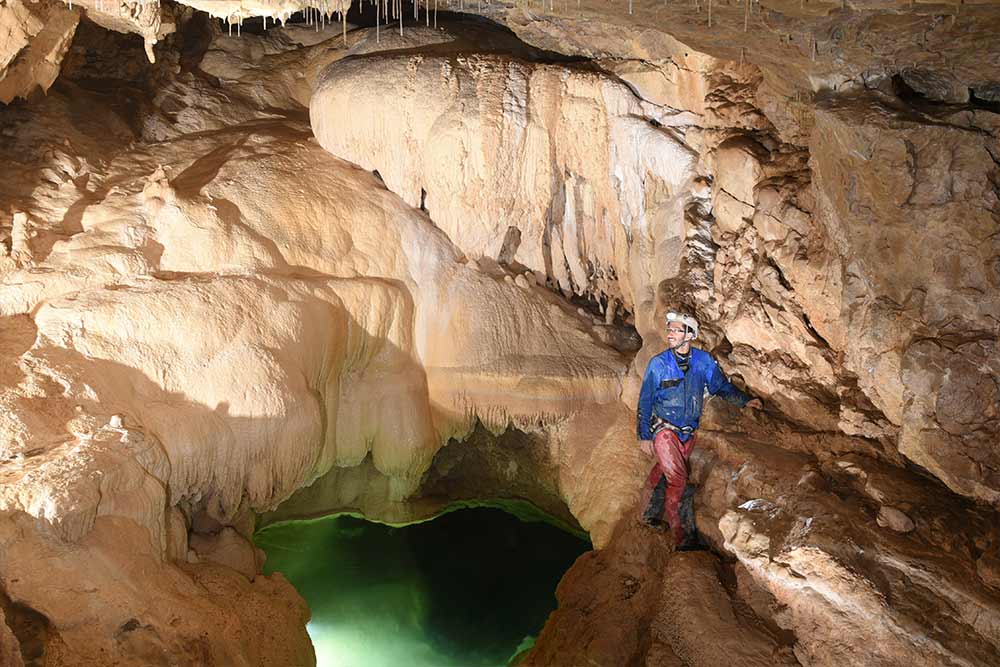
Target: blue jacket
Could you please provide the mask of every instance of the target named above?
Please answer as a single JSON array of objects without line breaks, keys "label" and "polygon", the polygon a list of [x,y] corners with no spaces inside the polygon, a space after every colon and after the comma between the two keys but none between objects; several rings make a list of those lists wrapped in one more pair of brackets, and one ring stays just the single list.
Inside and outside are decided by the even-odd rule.
[{"label": "blue jacket", "polygon": [[[712,356],[701,349],[691,347],[691,357],[687,374],[681,372],[671,351],[667,350],[653,357],[647,366],[639,398],[637,413],[637,435],[640,440],[653,440],[649,422],[654,414],[678,427],[690,427],[696,430],[700,421],[705,390],[741,407],[751,398],[729,382]],[[691,435],[679,435],[682,441],[688,440]]]}]

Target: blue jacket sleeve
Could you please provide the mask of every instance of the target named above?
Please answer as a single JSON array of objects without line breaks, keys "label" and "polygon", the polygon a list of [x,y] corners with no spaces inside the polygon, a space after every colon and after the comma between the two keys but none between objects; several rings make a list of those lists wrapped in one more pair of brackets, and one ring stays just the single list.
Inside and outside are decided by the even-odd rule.
[{"label": "blue jacket sleeve", "polygon": [[650,423],[652,416],[652,409],[654,394],[658,384],[658,375],[655,369],[655,357],[648,362],[639,397],[637,411],[637,439],[642,440],[652,440],[653,436],[650,430]]},{"label": "blue jacket sleeve", "polygon": [[710,394],[719,396],[725,400],[740,407],[744,407],[752,398],[737,388],[727,379],[715,360],[712,358],[707,375],[707,388]]}]

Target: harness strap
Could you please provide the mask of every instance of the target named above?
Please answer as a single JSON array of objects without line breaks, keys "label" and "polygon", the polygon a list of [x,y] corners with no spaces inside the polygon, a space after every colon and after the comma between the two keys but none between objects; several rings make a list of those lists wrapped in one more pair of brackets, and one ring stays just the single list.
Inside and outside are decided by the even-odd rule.
[{"label": "harness strap", "polygon": [[693,433],[695,429],[689,426],[679,427],[660,417],[654,414],[651,419],[650,425],[650,429],[654,436],[660,431],[664,429],[667,429],[680,434],[687,435]]}]

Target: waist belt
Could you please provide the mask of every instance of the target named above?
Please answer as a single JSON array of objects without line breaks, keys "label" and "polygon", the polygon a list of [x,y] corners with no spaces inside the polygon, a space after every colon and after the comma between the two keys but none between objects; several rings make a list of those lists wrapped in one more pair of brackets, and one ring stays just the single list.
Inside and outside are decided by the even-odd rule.
[{"label": "waist belt", "polygon": [[654,436],[661,430],[667,429],[679,434],[688,435],[694,432],[694,428],[689,426],[679,427],[663,419],[656,415],[653,415],[650,424],[650,430]]}]

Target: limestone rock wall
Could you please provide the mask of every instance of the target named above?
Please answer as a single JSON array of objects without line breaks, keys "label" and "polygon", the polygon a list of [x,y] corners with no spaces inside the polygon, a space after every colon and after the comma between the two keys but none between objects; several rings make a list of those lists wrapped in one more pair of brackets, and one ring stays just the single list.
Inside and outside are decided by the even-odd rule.
[{"label": "limestone rock wall", "polygon": [[[327,70],[310,105],[314,130],[324,148],[380,173],[389,187],[413,205],[426,207],[441,229],[469,256],[522,266],[563,293],[588,295],[607,309],[629,312],[646,345],[635,361],[635,378],[660,346],[661,312],[677,304],[695,308],[706,326],[705,344],[730,350],[724,364],[790,420],[813,431],[844,433],[862,450],[899,463],[904,457],[932,471],[957,492],[994,503],[996,462],[988,442],[996,433],[996,369],[990,364],[999,308],[995,272],[999,210],[994,111],[929,105],[878,90],[823,93],[800,133],[803,144],[788,143],[766,114],[772,93],[755,67],[731,66],[661,37],[668,58],[649,63],[636,59],[643,50],[633,42],[620,42],[606,68],[618,75],[492,56],[377,55],[337,63]],[[609,39],[596,29],[564,19],[533,35],[539,43]],[[974,402],[939,399],[951,368],[968,370],[953,388]],[[377,105],[382,88],[395,91],[391,109]],[[374,110],[367,114],[337,113],[359,103]]]},{"label": "limestone rock wall", "polygon": [[553,665],[591,660],[599,664],[712,665],[731,657],[747,664],[796,664],[809,665],[864,664],[997,665],[998,595],[991,564],[999,544],[994,514],[968,503],[956,504],[950,490],[859,454],[831,455],[818,459],[730,433],[704,432],[692,461],[693,479],[700,487],[695,501],[698,526],[715,549],[736,556],[735,565],[708,554],[673,554],[667,557],[669,537],[626,520],[619,523],[605,548],[581,558],[563,579],[558,590],[559,608],[550,618],[526,664]]},{"label": "limestone rock wall", "polygon": [[[763,3],[757,15],[753,6],[717,5],[713,30],[706,30],[704,13],[670,5],[655,11],[637,2],[634,14],[607,17],[608,23],[587,20],[589,12],[543,15],[498,11],[523,39],[540,47],[618,63],[628,74],[640,96],[675,109],[701,113],[707,104],[693,104],[692,49],[753,64],[759,75],[721,82],[717,74],[704,98],[724,110],[726,133],[707,149],[718,145],[713,196],[714,290],[696,293],[706,315],[733,346],[728,360],[753,388],[781,406],[782,413],[809,429],[847,433],[869,452],[899,463],[903,457],[928,469],[957,492],[995,504],[995,461],[986,440],[995,440],[996,369],[987,361],[998,334],[996,272],[998,213],[995,77],[986,64],[996,58],[996,41],[975,39],[999,19],[992,7],[982,6],[970,15],[944,8],[853,6],[837,9]],[[689,125],[718,127],[697,116]],[[960,405],[967,408],[960,417],[948,417]],[[655,27],[669,23],[670,35]]]},{"label": "limestone rock wall", "polygon": [[[280,577],[264,578],[250,538],[256,521],[350,509],[387,521],[427,517],[452,500],[527,498],[588,530],[598,548],[560,588],[561,604],[528,664],[563,664],[567,654],[608,664],[716,664],[730,652],[753,664],[994,664],[997,642],[996,432],[997,210],[996,114],[970,96],[965,107],[927,105],[882,83],[795,100],[767,66],[719,60],[648,27],[634,40],[614,40],[605,24],[528,15],[509,23],[538,43],[578,54],[589,37],[593,63],[567,63],[501,36],[482,37],[502,53],[474,53],[483,26],[394,35],[295,29],[230,38],[209,23],[198,68],[163,44],[140,114],[81,75],[39,100],[4,108],[0,221],[0,591],[38,622],[30,643],[55,664],[154,663],[165,655],[196,664],[310,663],[302,602]],[[768,404],[767,413],[752,418],[709,402],[700,470],[699,522],[716,549],[739,560],[732,572],[713,557],[668,557],[666,544],[631,524],[649,465],[634,446],[634,395],[647,358],[660,350],[661,313],[678,304],[695,309],[705,326],[701,343]],[[903,79],[952,103],[974,66],[946,85],[912,71]],[[680,610],[656,606],[681,586],[694,602]],[[733,641],[705,647],[697,635],[706,626]],[[261,9],[233,2],[223,8],[237,17]],[[206,617],[225,631],[205,638]],[[812,67],[793,58],[794,80]],[[64,586],[81,569],[84,586]]]},{"label": "limestone rock wall", "polygon": [[996,137],[997,114],[974,110],[933,109],[918,114],[879,94],[832,99],[818,109],[810,162],[816,181],[819,220],[843,258],[842,318],[832,337],[844,341],[845,361],[862,390],[899,431],[899,451],[937,476],[957,492],[996,504],[998,463],[991,433],[997,433],[995,349],[1000,308],[996,263],[1000,225],[1000,168],[994,157],[1000,150]]},{"label": "limestone rock wall", "polygon": [[10,103],[14,98],[27,96],[38,87],[46,91],[58,75],[61,61],[68,48],[79,19],[78,15],[54,3],[38,3],[25,0],[9,0],[0,5],[0,103]]},{"label": "limestone rock wall", "polygon": [[[612,78],[565,69],[560,81],[565,99],[553,106],[545,66],[494,58],[429,59],[422,56],[374,56],[330,66],[310,107],[315,133],[326,148],[379,171],[389,187],[447,221],[440,226],[464,252],[480,259],[522,263],[558,285],[551,258],[520,250],[546,238],[546,228],[519,223],[511,234],[508,221],[540,219],[519,209],[533,200],[535,211],[557,210],[561,195],[530,180],[540,173],[575,175],[558,151],[531,151],[537,144],[583,146],[607,211],[618,207],[621,237],[588,245],[578,264],[622,266],[622,303],[635,317],[645,343],[632,371],[662,347],[655,334],[656,313],[679,302],[694,307],[706,325],[706,342],[799,433],[792,435],[769,416],[746,428],[760,438],[801,452],[803,467],[815,456],[828,467],[817,475],[831,489],[844,484],[837,471],[848,465],[830,461],[830,447],[902,466],[905,457],[924,466],[956,492],[992,503],[993,454],[996,372],[991,360],[998,292],[990,282],[998,221],[993,113],[973,109],[923,108],[913,100],[879,91],[827,95],[811,117],[808,143],[792,144],[758,110],[769,106],[754,69],[728,67],[683,55],[703,67],[702,85],[649,85],[667,66],[620,61],[615,67],[641,97],[622,107],[616,100],[631,93]],[[772,487],[767,501],[728,491],[714,499],[730,509],[707,520],[718,547],[738,555],[749,585],[737,598],[771,597],[786,609],[773,626],[795,634],[794,659],[806,664],[933,662],[937,664],[991,664],[996,638],[993,592],[981,593],[977,550],[995,541],[982,523],[974,536],[954,536],[958,543],[982,545],[938,561],[939,537],[919,533],[901,543],[886,536],[912,531],[914,520],[879,491],[868,491],[879,506],[859,514],[869,500],[834,507],[824,495],[801,500],[813,511],[778,545],[776,536],[743,535],[746,512],[768,507],[783,515],[800,501]],[[659,125],[672,123],[670,137],[693,155],[680,208],[685,211],[681,250],[637,241],[625,211],[643,208],[646,192],[619,188],[612,117],[621,107]],[[567,651],[616,665],[656,651],[623,638],[591,637],[568,629],[584,622],[573,601],[532,655],[537,664],[559,664]],[[337,116],[372,74],[386,87],[399,91],[394,106],[361,118]],[[910,634],[923,615],[963,609],[945,631]],[[597,120],[585,137],[563,123],[565,106],[587,109]],[[696,663],[718,664],[680,633],[668,649]],[[670,267],[654,277],[617,255],[624,237],[625,254]],[[521,108],[505,105],[520,75],[531,103]],[[616,94],[584,94],[573,77],[599,81]],[[848,525],[862,526],[857,555],[843,550]],[[836,523],[825,538],[811,523],[852,514],[856,523]],[[600,285],[568,283],[562,291],[591,291],[611,301]],[[577,238],[600,237],[601,224],[587,220]],[[514,125],[526,127],[523,142],[498,139]],[[483,221],[492,222],[494,249],[481,242]],[[435,191],[449,192],[444,213],[435,213]],[[491,172],[487,157],[498,154],[504,167]],[[976,510],[964,509],[960,521],[978,521]],[[912,608],[898,603],[901,594],[918,597]],[[772,661],[773,645],[753,660]],[[592,594],[584,594],[583,610],[594,609]],[[929,584],[939,578],[950,583],[938,590]],[[461,156],[446,163],[437,151]],[[843,636],[866,639],[844,645]]]},{"label": "limestone rock wall", "polygon": [[[65,120],[78,103],[57,92],[30,110],[11,109],[13,121],[31,125],[8,149],[10,177],[3,185],[17,211],[1,223],[9,230],[0,285],[4,364],[0,506],[5,541],[0,580],[10,598],[42,614],[52,628],[45,655],[66,664],[91,664],[109,654],[126,664],[148,664],[155,652],[199,664],[309,663],[301,601],[280,578],[260,577],[260,562],[248,542],[255,513],[273,508],[301,487],[332,471],[369,469],[380,503],[398,503],[415,493],[437,450],[451,438],[463,439],[478,422],[499,432],[513,424],[538,432],[588,406],[617,405],[627,362],[592,333],[593,320],[541,287],[518,283],[503,269],[467,263],[429,219],[385,189],[372,174],[332,157],[309,139],[308,127],[293,119],[262,117],[251,103],[240,112],[250,120],[220,129],[175,135],[171,143],[134,145],[133,126],[120,122],[73,125]],[[84,586],[67,589],[33,554],[67,572],[88,559],[101,561]],[[224,637],[194,638],[219,604],[226,608]],[[156,573],[141,595],[132,595],[115,582],[132,580],[141,571]],[[253,639],[277,616],[267,633],[283,633],[288,642],[262,646]],[[222,97],[181,76],[175,90]],[[226,589],[217,602],[195,599],[202,587]],[[79,87],[74,92],[115,119],[98,97]],[[191,622],[175,622],[185,607]]]},{"label": "limestone rock wall", "polygon": [[[685,247],[684,209],[694,198],[697,154],[668,129],[656,127],[658,114],[644,111],[640,100],[619,80],[591,71],[482,55],[444,57],[375,55],[346,61],[328,69],[310,103],[314,132],[323,146],[340,157],[378,171],[389,187],[411,205],[426,208],[435,222],[464,253],[533,271],[539,281],[558,287],[564,294],[586,294],[612,311],[622,306],[644,318],[650,312],[651,286],[675,275]],[[392,108],[381,107],[382,90],[394,90]],[[369,113],[336,113],[355,106],[373,110]]]}]

